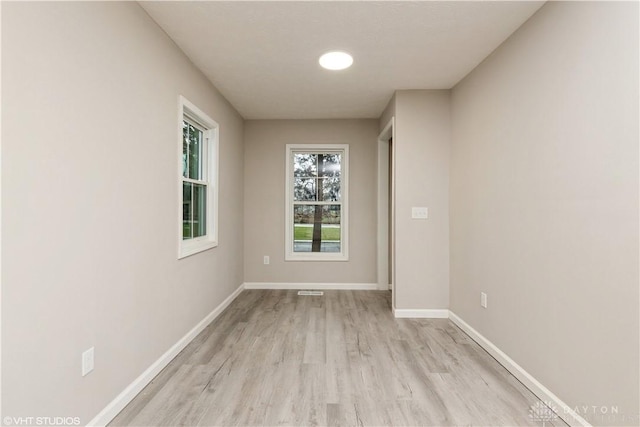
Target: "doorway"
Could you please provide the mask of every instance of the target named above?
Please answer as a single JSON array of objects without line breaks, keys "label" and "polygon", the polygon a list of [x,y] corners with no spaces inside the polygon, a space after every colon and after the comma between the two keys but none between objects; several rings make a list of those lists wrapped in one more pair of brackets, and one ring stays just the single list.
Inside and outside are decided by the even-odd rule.
[{"label": "doorway", "polygon": [[395,296],[394,285],[395,279],[394,220],[395,214],[394,167],[395,139],[394,118],[391,118],[378,137],[378,209],[377,224],[378,229],[377,248],[377,281],[379,290],[392,290],[392,306],[395,307]]}]

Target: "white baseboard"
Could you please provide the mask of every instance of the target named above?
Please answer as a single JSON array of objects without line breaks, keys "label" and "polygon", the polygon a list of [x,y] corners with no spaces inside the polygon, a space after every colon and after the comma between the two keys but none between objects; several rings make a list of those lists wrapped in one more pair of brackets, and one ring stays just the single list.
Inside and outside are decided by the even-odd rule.
[{"label": "white baseboard", "polygon": [[559,417],[572,426],[580,426],[591,427],[589,423],[564,402],[542,384],[490,341],[469,325],[454,313],[450,311],[449,318],[493,357],[542,401],[555,410]]},{"label": "white baseboard", "polygon": [[395,318],[449,318],[449,309],[397,309],[393,308],[393,314]]},{"label": "white baseboard", "polygon": [[391,284],[379,283],[377,285],[377,290],[391,290]]},{"label": "white baseboard", "polygon": [[129,385],[95,417],[86,426],[103,427],[113,420],[118,413],[140,393],[144,387],[148,385],[163,368],[172,360],[203,330],[216,318],[221,314],[240,293],[244,288],[242,284],[228,297],[194,327]]},{"label": "white baseboard", "polygon": [[375,283],[307,283],[287,282],[281,283],[259,282],[247,282],[243,284],[245,289],[269,289],[292,290],[377,290],[379,286]]}]

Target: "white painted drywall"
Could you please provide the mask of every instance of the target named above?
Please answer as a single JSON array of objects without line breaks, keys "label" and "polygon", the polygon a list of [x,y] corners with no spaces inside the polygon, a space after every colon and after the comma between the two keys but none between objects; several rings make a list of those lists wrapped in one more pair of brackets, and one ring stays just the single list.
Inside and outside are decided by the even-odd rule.
[{"label": "white painted drywall", "polygon": [[[395,139],[394,143],[395,164],[395,309],[445,309],[449,307],[449,156],[450,134],[450,92],[446,90],[402,90],[395,93]],[[430,217],[425,220],[412,219],[412,207],[428,207]]]},{"label": "white painted drywall", "polygon": [[[83,426],[242,283],[243,233],[243,119],[135,2],[84,2],[2,3],[2,203],[3,207],[2,268],[2,407],[4,416],[79,416]],[[178,95],[183,95],[220,123],[220,247],[177,261],[177,201]],[[81,352],[93,346],[95,350],[95,370],[81,377]]]},{"label": "white painted drywall", "polygon": [[381,132],[389,122],[395,115],[396,110],[395,107],[396,102],[395,99],[395,93],[394,93],[381,115],[379,121],[379,128]]},{"label": "white painted drywall", "polygon": [[[288,283],[304,282],[319,283],[377,283],[376,272],[377,152],[378,121],[367,119],[348,120],[249,120],[245,122],[245,278],[245,282]],[[284,261],[285,209],[285,154],[286,144],[349,144],[349,245],[349,262],[320,262]],[[270,265],[263,265],[264,255],[270,256]]]},{"label": "white painted drywall", "polygon": [[[453,133],[451,164],[451,309],[476,329],[593,425],[638,425],[639,419],[639,254],[638,11],[638,2],[549,2],[452,91]],[[488,293],[488,309],[480,308],[480,291]]]}]

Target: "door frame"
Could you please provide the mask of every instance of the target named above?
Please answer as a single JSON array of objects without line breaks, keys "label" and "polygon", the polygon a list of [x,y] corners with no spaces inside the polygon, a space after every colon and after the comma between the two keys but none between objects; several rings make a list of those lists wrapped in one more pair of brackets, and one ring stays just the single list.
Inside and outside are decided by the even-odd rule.
[{"label": "door frame", "polygon": [[[377,206],[377,282],[379,290],[392,290],[393,307],[395,307],[395,294],[394,290],[395,276],[395,243],[394,239],[395,209],[395,187],[394,182],[395,170],[395,118],[392,117],[378,136],[378,172],[377,193],[378,197]],[[391,146],[391,163],[389,157],[389,139],[393,140]],[[388,255],[391,247],[391,256]],[[388,217],[391,211],[391,218]],[[391,223],[391,230],[388,229]],[[388,208],[391,203],[391,209]]]}]

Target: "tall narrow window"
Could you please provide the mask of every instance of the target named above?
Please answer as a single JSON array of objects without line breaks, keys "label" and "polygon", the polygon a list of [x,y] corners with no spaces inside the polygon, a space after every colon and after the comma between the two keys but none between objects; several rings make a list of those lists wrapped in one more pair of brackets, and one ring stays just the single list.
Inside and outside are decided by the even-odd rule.
[{"label": "tall narrow window", "polygon": [[348,145],[325,144],[321,145],[287,145],[286,226],[286,260],[344,261],[348,259]]},{"label": "tall narrow window", "polygon": [[218,132],[218,124],[188,101],[181,96],[180,101],[181,133],[179,141],[180,151],[179,183],[180,191],[179,258],[185,257],[204,250],[217,246],[217,210]]}]

